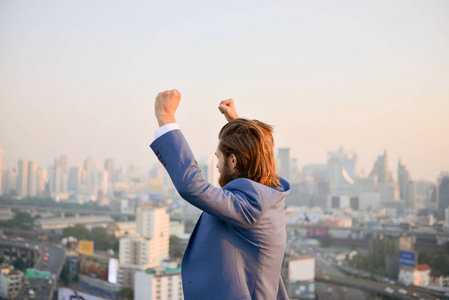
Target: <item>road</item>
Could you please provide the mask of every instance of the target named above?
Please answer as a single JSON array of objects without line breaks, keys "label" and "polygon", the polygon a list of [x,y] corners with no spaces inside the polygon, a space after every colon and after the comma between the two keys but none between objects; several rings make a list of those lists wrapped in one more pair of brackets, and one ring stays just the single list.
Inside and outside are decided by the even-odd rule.
[{"label": "road", "polygon": [[[333,292],[329,293],[329,283],[317,282],[317,293],[318,299],[332,299],[363,300],[367,300],[366,295],[361,291],[357,289],[351,288],[344,286],[338,286],[334,284],[332,287],[332,291]],[[333,266],[334,262],[329,258],[324,258],[319,252],[316,256],[316,266],[320,274],[337,275],[343,276],[343,274]]]},{"label": "road", "polygon": [[[35,265],[34,268],[41,272],[47,271],[51,273],[52,280],[38,278],[34,279],[28,279],[29,285],[24,284],[19,292],[17,299],[29,299],[29,290],[32,289],[35,293],[35,300],[47,300],[52,299],[53,293],[56,287],[56,283],[65,260],[65,251],[61,248],[53,244],[28,241],[17,241],[9,239],[0,238],[0,246],[10,247],[11,246],[21,248],[33,249],[39,253],[39,256]],[[47,256],[47,260],[43,259]]]},{"label": "road", "polygon": [[[351,277],[343,276],[321,274],[317,274],[316,279],[317,282],[322,282],[331,283],[339,285],[343,285],[356,287],[364,290],[372,292],[379,295],[386,295],[397,299],[410,300],[420,298],[418,299],[433,300],[442,299],[428,294],[422,293],[414,297],[411,290],[404,287],[378,282]],[[398,292],[404,289],[405,293]],[[389,292],[386,290],[389,288]]]}]

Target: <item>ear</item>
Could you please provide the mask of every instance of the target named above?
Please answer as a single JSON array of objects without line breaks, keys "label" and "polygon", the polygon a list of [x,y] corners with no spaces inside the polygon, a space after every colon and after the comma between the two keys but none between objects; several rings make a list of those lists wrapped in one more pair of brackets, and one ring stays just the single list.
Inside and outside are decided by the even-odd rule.
[{"label": "ear", "polygon": [[237,159],[235,155],[231,153],[229,157],[229,161],[231,166],[235,169],[237,164]]}]

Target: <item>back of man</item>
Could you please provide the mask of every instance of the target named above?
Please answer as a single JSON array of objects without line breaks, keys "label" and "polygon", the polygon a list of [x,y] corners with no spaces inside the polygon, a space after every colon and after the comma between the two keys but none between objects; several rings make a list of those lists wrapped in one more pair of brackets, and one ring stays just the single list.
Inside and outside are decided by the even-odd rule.
[{"label": "back of man", "polygon": [[[182,266],[182,279],[185,299],[288,299],[280,274],[286,238],[284,209],[286,196],[290,190],[289,184],[274,173],[269,171],[274,165],[271,127],[261,122],[241,119],[232,120],[222,129],[217,154],[219,162],[220,182],[222,189],[214,187],[203,178],[188,144],[180,130],[176,129],[174,115],[180,100],[180,94],[175,90],[160,93],[156,99],[155,111],[160,127],[156,140],[152,143],[151,147],[168,172],[175,186],[182,198],[203,211],[192,233],[184,255]],[[264,156],[263,151],[272,152]],[[257,163],[247,164],[255,159]],[[228,119],[232,112],[225,115]],[[234,125],[238,130],[231,129]],[[257,182],[251,179],[257,177]],[[257,164],[267,167],[262,168]]]}]

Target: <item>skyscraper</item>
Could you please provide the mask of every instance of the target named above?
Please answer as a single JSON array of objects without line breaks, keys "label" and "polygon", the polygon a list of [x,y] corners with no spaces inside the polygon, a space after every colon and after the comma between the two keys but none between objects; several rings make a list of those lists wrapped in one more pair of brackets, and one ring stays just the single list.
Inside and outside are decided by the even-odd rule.
[{"label": "skyscraper", "polygon": [[27,196],[29,197],[33,197],[37,196],[37,163],[35,160],[31,160],[28,162],[27,191]]},{"label": "skyscraper", "polygon": [[37,173],[37,193],[38,195],[42,195],[45,191],[46,184],[48,183],[48,175],[47,170],[40,168],[38,168]]},{"label": "skyscraper", "polygon": [[437,193],[438,213],[438,220],[445,220],[445,211],[449,206],[449,173],[443,173],[439,176],[437,186]]},{"label": "skyscraper", "polygon": [[291,164],[290,159],[290,148],[280,148],[279,147],[278,152],[280,167],[280,174],[278,174],[288,181],[290,181],[291,166],[289,165]]},{"label": "skyscraper", "polygon": [[71,191],[78,193],[81,191],[82,180],[83,170],[82,164],[77,164],[76,166],[72,167],[69,169],[68,180],[68,190]]},{"label": "skyscraper", "polygon": [[5,195],[12,195],[16,194],[17,186],[17,171],[14,167],[14,169],[8,169],[4,171],[3,170],[3,175],[2,182],[3,180],[2,189],[2,194]]},{"label": "skyscraper", "polygon": [[109,182],[111,183],[115,183],[115,176],[114,171],[115,173],[114,166],[114,160],[112,159],[107,159],[105,160],[104,169],[108,172],[109,178]]},{"label": "skyscraper", "polygon": [[388,162],[387,151],[385,150],[383,155],[379,156],[375,163],[372,171],[370,175],[371,176],[377,175],[378,181],[378,183],[385,183],[389,181],[390,181],[390,176],[388,168]]},{"label": "skyscraper", "polygon": [[340,147],[337,152],[328,151],[328,160],[335,158],[339,159],[341,162],[343,167],[348,175],[353,179],[356,177],[357,173],[356,166],[357,168],[357,154],[352,151],[348,151],[346,150],[342,147]]},{"label": "skyscraper", "polygon": [[17,193],[18,197],[22,198],[27,196],[28,192],[27,190],[28,186],[27,182],[28,178],[28,160],[19,160],[18,163],[17,187]]},{"label": "skyscraper", "polygon": [[407,170],[406,166],[401,164],[401,160],[399,160],[398,165],[398,177],[399,193],[400,199],[405,201],[407,207],[410,208],[414,209],[415,207],[416,189],[415,183],[411,180],[411,176],[409,171]]}]

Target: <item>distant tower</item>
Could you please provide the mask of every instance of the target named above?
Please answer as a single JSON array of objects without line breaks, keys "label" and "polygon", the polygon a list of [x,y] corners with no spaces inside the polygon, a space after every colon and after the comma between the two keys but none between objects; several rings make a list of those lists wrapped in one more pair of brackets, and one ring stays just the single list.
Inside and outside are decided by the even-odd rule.
[{"label": "distant tower", "polygon": [[37,193],[38,195],[42,195],[45,191],[45,187],[48,182],[48,175],[47,170],[40,168],[38,168],[37,173]]},{"label": "distant tower", "polygon": [[2,193],[2,172],[3,174],[2,167],[2,161],[3,151],[0,147],[0,196]]},{"label": "distant tower", "polygon": [[290,181],[291,166],[289,165],[291,164],[290,157],[290,148],[279,148],[278,151],[279,160],[280,164],[280,174],[278,174],[288,181]]},{"label": "distant tower", "polygon": [[373,176],[373,175],[377,175],[378,181],[378,183],[385,183],[389,181],[390,179],[388,167],[388,163],[387,152],[385,149],[383,156],[378,156],[378,158],[374,164],[373,170],[372,171],[370,175]]},{"label": "distant tower", "polygon": [[28,193],[27,189],[28,185],[27,183],[28,177],[28,160],[19,160],[18,165],[17,186],[17,193],[18,197],[22,198],[26,197]]},{"label": "distant tower", "polygon": [[111,183],[115,183],[115,178],[114,171],[115,173],[114,166],[114,160],[112,159],[107,159],[105,160],[104,169],[108,172],[109,176],[109,182]]},{"label": "distant tower", "polygon": [[64,174],[67,174],[68,172],[68,165],[67,160],[68,160],[66,155],[61,155],[60,159],[59,160],[59,164],[61,169]]},{"label": "distant tower", "polygon": [[68,189],[69,191],[73,191],[77,193],[80,192],[81,187],[83,183],[83,169],[82,164],[77,164],[76,166],[72,167],[69,169],[68,180]]},{"label": "distant tower", "polygon": [[355,152],[351,151],[347,151],[342,147],[340,147],[337,152],[334,152],[328,151],[328,160],[331,160],[332,158],[336,158],[340,160],[342,164],[343,167],[348,175],[353,179],[358,175],[356,170],[357,166],[357,155]]},{"label": "distant tower", "polygon": [[29,197],[33,197],[37,196],[37,171],[38,167],[37,166],[37,162],[34,160],[30,160],[28,163],[28,167],[27,192],[27,196]]},{"label": "distant tower", "polygon": [[445,220],[445,211],[449,206],[449,173],[443,173],[439,176],[437,186],[437,193],[438,213],[438,220]]},{"label": "distant tower", "polygon": [[405,165],[402,165],[400,160],[399,159],[398,166],[398,179],[399,191],[400,199],[405,200],[406,206],[409,208],[415,208],[415,204],[416,190],[415,183],[411,180],[411,176]]},{"label": "distant tower", "polygon": [[17,193],[17,171],[14,167],[14,169],[8,169],[4,171],[3,182],[3,195],[12,195]]}]

